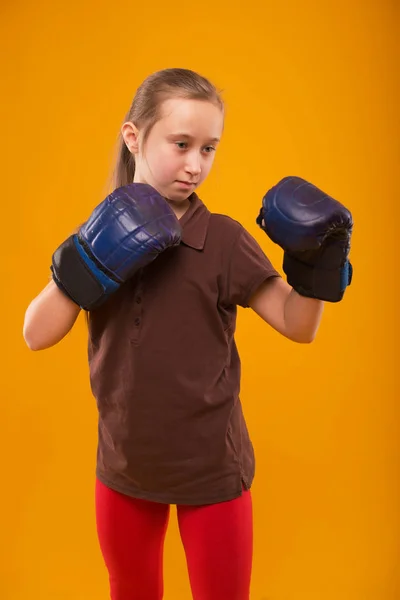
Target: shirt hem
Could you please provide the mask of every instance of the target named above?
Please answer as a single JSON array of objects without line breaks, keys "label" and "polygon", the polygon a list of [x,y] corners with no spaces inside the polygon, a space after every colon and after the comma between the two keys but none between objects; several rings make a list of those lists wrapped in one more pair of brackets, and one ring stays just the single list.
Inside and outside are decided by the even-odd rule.
[{"label": "shirt hem", "polygon": [[228,494],[219,494],[212,496],[199,497],[193,500],[193,497],[181,496],[178,494],[167,494],[156,492],[141,491],[137,489],[133,489],[133,486],[124,486],[114,482],[106,477],[96,469],[96,476],[99,481],[106,486],[115,491],[130,497],[134,498],[163,504],[182,505],[199,505],[214,504],[233,500],[241,496],[243,492],[250,490],[252,482],[247,480],[244,483],[242,475],[240,478],[240,484],[236,490]]}]

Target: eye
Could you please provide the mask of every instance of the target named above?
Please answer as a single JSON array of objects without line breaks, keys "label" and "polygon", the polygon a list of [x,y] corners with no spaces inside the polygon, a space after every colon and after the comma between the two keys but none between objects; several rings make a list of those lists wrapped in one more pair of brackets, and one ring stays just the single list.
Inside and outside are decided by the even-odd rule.
[{"label": "eye", "polygon": [[210,152],[216,151],[216,148],[213,146],[207,146],[205,149],[205,151],[208,153],[212,153]]},{"label": "eye", "polygon": [[185,149],[187,147],[187,143],[185,142],[176,142],[176,146],[177,145],[179,149]]}]

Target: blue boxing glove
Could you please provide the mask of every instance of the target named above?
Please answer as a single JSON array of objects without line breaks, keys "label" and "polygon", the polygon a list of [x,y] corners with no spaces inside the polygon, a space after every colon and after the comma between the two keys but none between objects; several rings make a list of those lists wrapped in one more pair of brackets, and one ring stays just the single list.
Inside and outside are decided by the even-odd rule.
[{"label": "blue boxing glove", "polygon": [[351,284],[353,268],[348,258],[353,224],[352,216],[348,209],[312,184],[298,177],[286,177],[267,192],[262,201],[262,207],[256,222],[265,231],[272,241],[281,246],[284,251],[283,269],[287,277],[288,283],[301,295],[331,302],[341,301],[347,286]]},{"label": "blue boxing glove", "polygon": [[152,262],[158,255],[168,248],[179,245],[181,240],[181,229],[178,219],[165,199],[150,184],[132,183],[117,189],[95,208],[88,220],[77,232],[66,239],[56,250],[53,255],[51,268],[53,279],[58,286],[68,297],[85,310],[92,310],[103,304],[117,289],[140,269]]}]

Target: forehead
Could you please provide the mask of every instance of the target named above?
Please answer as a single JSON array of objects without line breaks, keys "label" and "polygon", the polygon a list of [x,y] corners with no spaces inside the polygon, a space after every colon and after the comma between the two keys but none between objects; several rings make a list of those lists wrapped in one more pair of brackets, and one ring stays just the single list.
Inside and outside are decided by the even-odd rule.
[{"label": "forehead", "polygon": [[221,137],[223,126],[223,113],[220,107],[208,101],[187,99],[183,98],[172,98],[164,101],[161,108],[161,117],[157,124],[159,131],[170,133],[186,133],[194,137]]}]

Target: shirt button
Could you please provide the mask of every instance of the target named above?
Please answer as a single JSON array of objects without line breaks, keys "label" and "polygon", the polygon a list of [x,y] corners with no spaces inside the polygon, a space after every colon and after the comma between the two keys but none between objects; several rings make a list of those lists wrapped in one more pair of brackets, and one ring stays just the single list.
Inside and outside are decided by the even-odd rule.
[{"label": "shirt button", "polygon": [[140,325],[140,318],[136,318],[135,321],[135,325],[138,326]]}]

